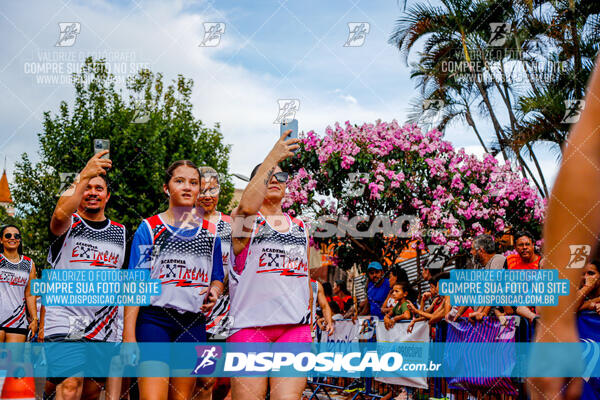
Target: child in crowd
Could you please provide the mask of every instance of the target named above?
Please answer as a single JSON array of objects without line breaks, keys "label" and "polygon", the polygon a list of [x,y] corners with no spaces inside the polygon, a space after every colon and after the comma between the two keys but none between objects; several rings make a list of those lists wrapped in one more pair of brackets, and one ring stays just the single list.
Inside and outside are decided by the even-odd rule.
[{"label": "child in crowd", "polygon": [[409,302],[407,299],[408,292],[410,288],[407,282],[398,282],[393,286],[392,293],[392,298],[396,301],[396,305],[384,316],[384,324],[387,329],[391,329],[397,321],[411,319],[411,313],[408,307]]},{"label": "child in crowd", "polygon": [[[430,325],[433,318],[436,322],[442,319],[445,313],[444,308],[445,301],[443,297],[439,296],[439,279],[449,279],[449,273],[443,273],[432,277],[429,281],[429,291],[422,294],[420,302],[420,307],[417,309],[410,301],[408,304],[408,309],[415,316],[407,328],[408,333],[412,332],[414,325],[420,321],[430,321]],[[432,301],[428,308],[424,305],[427,300]]]},{"label": "child in crowd", "polygon": [[[384,321],[385,328],[389,330],[400,320],[407,320],[411,319],[411,313],[408,307],[409,307],[410,302],[407,298],[410,290],[410,286],[408,282],[402,281],[397,281],[392,287],[390,297],[395,303],[393,307],[385,314]],[[398,395],[395,399],[407,400],[412,398],[414,388],[410,387],[400,387],[400,391]],[[389,393],[391,398],[392,392]]]},{"label": "child in crowd", "polygon": [[600,314],[600,274],[598,267],[600,260],[595,260],[589,263],[584,267],[582,280],[578,292],[578,299],[580,304],[579,311],[588,310],[595,311]]},{"label": "child in crowd", "polygon": [[[337,302],[333,300],[329,303],[330,310],[331,308],[332,317],[332,321],[340,320],[344,319],[344,317]],[[322,330],[326,327],[326,323],[325,318],[323,318],[321,313],[317,321],[317,325],[318,324],[320,329]]]},{"label": "child in crowd", "polygon": [[396,304],[396,300],[392,296],[393,291],[393,287],[398,281],[397,277],[397,273],[392,268],[389,272],[389,276],[388,280],[389,282],[390,290],[384,303],[381,309],[382,315],[387,315],[391,311]]},{"label": "child in crowd", "polygon": [[388,295],[388,296],[381,310],[384,315],[386,315],[393,310],[393,309],[397,302],[393,297],[393,289]]}]

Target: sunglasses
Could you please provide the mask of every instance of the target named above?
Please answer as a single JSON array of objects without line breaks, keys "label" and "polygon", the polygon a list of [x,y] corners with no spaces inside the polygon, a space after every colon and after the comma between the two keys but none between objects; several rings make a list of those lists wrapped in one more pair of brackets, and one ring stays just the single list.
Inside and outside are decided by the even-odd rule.
[{"label": "sunglasses", "polygon": [[280,183],[284,183],[288,181],[289,175],[287,172],[279,172],[277,173],[276,173],[272,176]]},{"label": "sunglasses", "polygon": [[[9,239],[13,238],[13,234],[11,233],[5,233],[4,236],[5,239]],[[18,240],[22,239],[21,238],[21,235],[17,233],[18,234],[14,234],[14,238]]]},{"label": "sunglasses", "polygon": [[220,192],[220,186],[216,186],[214,187],[205,189],[205,190],[199,192],[199,196],[202,197],[207,196],[212,197],[218,195]]}]

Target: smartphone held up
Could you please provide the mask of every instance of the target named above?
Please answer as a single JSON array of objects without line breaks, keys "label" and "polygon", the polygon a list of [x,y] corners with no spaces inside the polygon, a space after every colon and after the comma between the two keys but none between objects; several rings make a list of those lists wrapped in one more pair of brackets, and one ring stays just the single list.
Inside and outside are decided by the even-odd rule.
[{"label": "smartphone held up", "polygon": [[[286,131],[290,130],[292,131],[288,137],[286,138],[289,139],[297,139],[298,137],[298,121],[297,119],[293,119],[291,120],[286,122],[282,122],[280,125],[280,138]],[[298,150],[297,149],[293,151],[295,154]]]},{"label": "smartphone held up", "polygon": [[[110,150],[110,141],[107,139],[94,139],[94,154],[96,154],[105,150]],[[101,158],[105,159],[109,159],[109,153],[105,153]]]}]

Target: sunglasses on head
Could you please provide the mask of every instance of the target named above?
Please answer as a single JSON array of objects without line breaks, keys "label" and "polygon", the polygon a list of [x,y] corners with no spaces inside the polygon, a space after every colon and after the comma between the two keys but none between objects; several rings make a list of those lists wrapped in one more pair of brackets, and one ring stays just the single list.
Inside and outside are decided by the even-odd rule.
[{"label": "sunglasses on head", "polygon": [[278,182],[283,183],[287,182],[289,175],[287,172],[278,172],[273,175]]},{"label": "sunglasses on head", "polygon": [[[11,233],[5,233],[4,236],[5,239],[9,239],[13,238],[13,234]],[[21,238],[21,235],[17,233],[18,234],[14,234],[14,238],[18,240],[22,239]]]}]

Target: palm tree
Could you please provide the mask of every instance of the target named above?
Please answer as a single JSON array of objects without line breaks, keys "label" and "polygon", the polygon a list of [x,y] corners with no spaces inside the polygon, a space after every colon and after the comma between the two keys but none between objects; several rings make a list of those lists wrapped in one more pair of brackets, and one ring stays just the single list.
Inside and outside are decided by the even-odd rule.
[{"label": "palm tree", "polygon": [[[493,1],[441,0],[442,6],[435,6],[420,3],[413,6],[399,19],[389,41],[398,48],[407,60],[420,38],[424,40],[423,50],[419,54],[419,62],[413,66],[413,77],[417,78],[422,94],[426,98],[428,93],[436,92],[443,97],[450,99],[449,104],[461,104],[462,112],[454,113],[455,117],[462,116],[473,129],[482,144],[481,136],[475,125],[469,102],[465,102],[474,91],[481,99],[481,111],[491,120],[496,138],[495,144],[507,161],[511,153],[544,196],[548,194],[541,169],[531,149],[530,154],[536,166],[541,184],[529,168],[519,151],[513,151],[506,128],[501,125],[492,97],[493,93],[498,93],[508,109],[512,111],[510,88],[506,84],[502,84],[490,73],[493,60],[488,60],[486,54],[490,22],[506,21],[508,13],[512,12],[512,1]],[[511,116],[510,130],[515,132],[518,128],[515,118]],[[450,70],[448,66],[458,66],[458,73]]]},{"label": "palm tree", "polygon": [[440,101],[444,106],[438,111],[435,119],[426,129],[437,129],[443,131],[447,125],[454,123],[467,123],[472,129],[485,152],[489,151],[475,122],[474,112],[477,91],[472,82],[458,82],[456,74],[449,74],[435,70],[439,63],[426,61],[413,67],[412,78],[417,78],[417,88],[421,88],[421,95],[412,101],[410,111],[407,119],[408,123],[422,123],[423,117],[427,112],[425,105],[433,101]]},{"label": "palm tree", "polygon": [[[543,196],[549,195],[542,169],[533,149],[536,143],[548,143],[553,149],[560,149],[566,140],[571,125],[564,120],[567,110],[566,101],[577,101],[584,98],[586,83],[591,73],[600,42],[600,2],[584,0],[441,0],[438,7],[424,2],[413,5],[399,18],[389,41],[401,51],[407,61],[410,54],[416,53],[418,62],[412,64],[412,77],[416,79],[421,94],[413,104],[412,120],[423,109],[418,103],[431,98],[442,99],[449,107],[437,126],[442,129],[449,123],[467,123],[476,135],[483,148],[488,149],[474,120],[477,116],[489,119],[493,127],[495,139],[490,146],[501,151],[505,159],[513,156],[522,167],[524,175],[531,179]],[[491,46],[489,26],[494,22],[505,22],[511,28],[502,47]],[[457,72],[448,70],[447,65],[466,67]],[[536,172],[532,172],[524,158],[528,157]],[[417,42],[423,42],[422,50],[417,53]],[[500,116],[507,123],[501,125]],[[515,76],[523,78],[515,82]]]},{"label": "palm tree", "polygon": [[[586,83],[592,71],[600,37],[600,3],[596,2],[567,0],[545,2],[545,13],[531,13],[529,26],[539,28],[531,33],[531,38],[538,43],[542,43],[546,53],[544,60],[548,66],[554,66],[552,74],[546,74],[540,79],[534,71],[526,71],[531,86],[518,100],[515,109],[521,121],[521,130],[511,137],[516,146],[541,141],[549,143],[555,148],[560,149],[566,140],[571,125],[563,121],[567,111],[565,101],[583,99]],[[528,67],[529,63],[524,63],[524,68]]]}]

